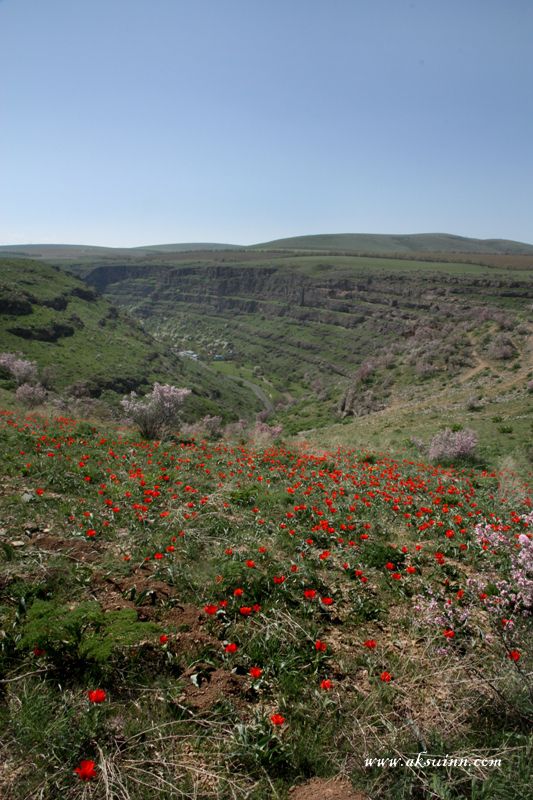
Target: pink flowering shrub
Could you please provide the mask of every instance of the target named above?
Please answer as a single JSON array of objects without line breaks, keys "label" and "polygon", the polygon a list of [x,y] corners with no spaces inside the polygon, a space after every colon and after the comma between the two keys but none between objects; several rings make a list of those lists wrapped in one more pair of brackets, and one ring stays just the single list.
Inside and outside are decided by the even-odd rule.
[{"label": "pink flowering shrub", "polygon": [[473,430],[467,429],[456,431],[446,428],[435,435],[431,441],[428,454],[430,461],[435,462],[451,461],[460,458],[465,458],[470,457],[474,454],[478,441],[477,435]]},{"label": "pink flowering shrub", "polygon": [[413,597],[413,607],[416,613],[417,623],[422,626],[433,627],[437,629],[450,629],[457,631],[465,628],[468,624],[471,610],[468,605],[461,605],[448,602],[444,595],[439,594],[431,589],[427,589],[426,594]]},{"label": "pink flowering shrub", "polygon": [[[509,614],[529,617],[533,612],[533,542],[529,535],[522,533],[517,537],[511,536],[496,524],[478,524],[475,529],[478,545],[486,555],[486,559],[503,569],[509,574],[509,578],[495,581],[493,595],[489,604],[495,607],[498,614],[504,611]],[[533,513],[520,517],[527,529],[533,525]],[[479,589],[477,575],[468,580],[474,590]]]},{"label": "pink flowering shrub", "polygon": [[266,446],[271,443],[281,435],[283,429],[283,425],[277,425],[269,426],[268,423],[256,421],[255,426],[250,430],[250,435],[256,446]]},{"label": "pink flowering shrub", "polygon": [[489,358],[490,357],[497,360],[508,360],[512,358],[516,355],[516,349],[510,337],[500,332],[491,343],[488,349]]},{"label": "pink flowering shrub", "polygon": [[27,384],[34,384],[37,380],[37,365],[33,362],[23,358],[20,354],[5,352],[0,354],[0,367],[12,375],[18,385]]},{"label": "pink flowering shrub", "polygon": [[[533,611],[533,541],[530,531],[533,524],[533,513],[516,517],[514,522],[525,530],[519,533],[509,525],[494,517],[478,523],[473,530],[472,555],[477,561],[479,569],[455,584],[446,579],[440,587],[426,586],[424,592],[412,598],[417,626],[432,629],[435,635],[436,653],[462,658],[467,641],[484,649],[487,670],[492,659],[499,663],[503,655],[515,662],[519,661],[530,636],[530,622]],[[519,685],[526,693],[532,689],[522,672]],[[508,696],[509,703],[519,702]]]},{"label": "pink flowering shrub", "polygon": [[258,419],[251,427],[244,419],[237,422],[226,425],[223,432],[225,438],[229,440],[246,441],[253,441],[255,447],[266,447],[272,444],[281,434],[283,430],[283,425],[269,425],[265,422]]},{"label": "pink flowering shrub", "polygon": [[140,399],[135,392],[131,392],[129,396],[123,398],[121,404],[130,419],[137,425],[139,432],[144,438],[151,439],[157,438],[177,424],[181,407],[186,398],[190,395],[191,391],[186,388],[179,388],[168,384],[164,385],[155,382],[151,393]]},{"label": "pink flowering shrub", "polygon": [[42,404],[46,400],[47,392],[45,388],[40,384],[33,385],[28,383],[22,383],[17,389],[15,394],[17,401],[29,408],[33,408]]},{"label": "pink flowering shrub", "polygon": [[221,429],[222,417],[208,415],[203,418],[195,422],[182,425],[181,430],[182,436],[197,439],[214,439],[220,437]]},{"label": "pink flowering shrub", "polygon": [[223,437],[231,441],[245,441],[246,436],[247,424],[246,420],[240,418],[238,421],[227,424],[223,430]]}]

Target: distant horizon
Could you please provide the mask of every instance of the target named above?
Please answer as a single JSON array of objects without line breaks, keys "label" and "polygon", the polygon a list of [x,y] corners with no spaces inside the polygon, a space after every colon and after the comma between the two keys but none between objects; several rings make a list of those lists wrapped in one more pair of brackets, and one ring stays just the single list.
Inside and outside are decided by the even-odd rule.
[{"label": "distant horizon", "polygon": [[198,245],[202,244],[242,248],[252,247],[278,240],[327,236],[385,236],[390,237],[427,236],[446,236],[472,240],[486,241],[506,241],[533,246],[533,241],[513,239],[505,236],[475,236],[446,231],[433,231],[411,231],[406,233],[365,231],[323,231],[315,233],[305,233],[273,236],[248,243],[221,241],[212,238],[179,240],[170,238],[166,241],[154,242],[148,242],[144,239],[142,244],[103,244],[85,241],[34,241],[0,242],[0,248],[35,247],[41,246],[90,247],[109,249],[138,249],[171,246]]}]

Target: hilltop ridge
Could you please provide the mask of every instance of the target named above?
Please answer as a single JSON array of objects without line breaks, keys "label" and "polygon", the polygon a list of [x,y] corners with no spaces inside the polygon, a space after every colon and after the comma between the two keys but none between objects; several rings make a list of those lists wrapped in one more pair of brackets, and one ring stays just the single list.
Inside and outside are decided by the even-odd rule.
[{"label": "hilltop ridge", "polygon": [[251,250],[315,251],[342,252],[367,255],[439,254],[444,253],[479,255],[533,255],[533,244],[505,239],[480,239],[445,233],[394,234],[333,233],[296,236],[248,245],[210,242],[167,243],[132,247],[112,247],[78,244],[25,244],[0,246],[0,255],[38,258],[53,260],[131,258],[173,253]]}]

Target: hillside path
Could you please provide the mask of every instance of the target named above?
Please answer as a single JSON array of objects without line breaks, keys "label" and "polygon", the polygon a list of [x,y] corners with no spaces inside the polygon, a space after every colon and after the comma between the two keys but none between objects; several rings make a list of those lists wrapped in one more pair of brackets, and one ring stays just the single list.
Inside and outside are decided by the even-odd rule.
[{"label": "hillside path", "polygon": [[274,410],[274,404],[270,398],[262,388],[258,385],[246,379],[242,378],[238,378],[243,384],[251,390],[264,406],[266,411],[271,412]]}]

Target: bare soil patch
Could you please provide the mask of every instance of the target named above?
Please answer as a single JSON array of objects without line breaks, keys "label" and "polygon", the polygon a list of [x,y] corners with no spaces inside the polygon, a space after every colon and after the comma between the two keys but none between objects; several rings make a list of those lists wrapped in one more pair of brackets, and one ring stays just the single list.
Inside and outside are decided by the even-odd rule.
[{"label": "bare soil patch", "polygon": [[80,562],[94,562],[100,557],[100,548],[98,544],[94,542],[89,542],[79,539],[68,539],[52,534],[44,533],[39,535],[32,537],[30,545],[36,547],[41,550],[60,553]]},{"label": "bare soil patch", "polygon": [[315,778],[305,783],[291,789],[289,795],[291,800],[369,800],[367,796],[354,790],[349,782],[343,779],[339,780],[334,779],[330,780],[326,780],[319,778]]},{"label": "bare soil patch", "polygon": [[[199,712],[208,710],[224,699],[230,699],[237,702],[244,700],[244,691],[245,677],[241,676],[220,668],[216,669],[210,665],[196,665],[185,672],[183,678],[188,682],[179,700]],[[196,683],[191,682],[193,677]]]}]

